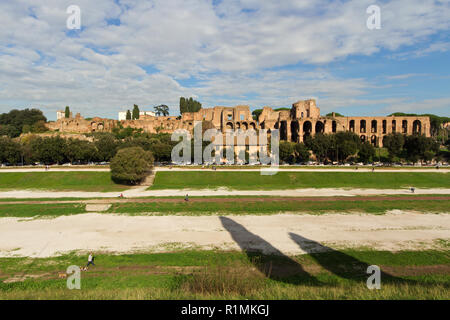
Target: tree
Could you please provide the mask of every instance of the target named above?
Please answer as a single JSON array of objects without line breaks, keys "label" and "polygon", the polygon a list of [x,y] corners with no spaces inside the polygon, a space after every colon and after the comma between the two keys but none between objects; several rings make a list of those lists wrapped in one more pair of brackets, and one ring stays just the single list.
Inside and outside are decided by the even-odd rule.
[{"label": "tree", "polygon": [[126,116],[126,120],[131,120],[132,118],[132,116],[130,110],[127,110]]},{"label": "tree", "polygon": [[66,158],[65,154],[67,149],[67,145],[66,140],[60,137],[45,137],[43,138],[39,137],[32,140],[30,144],[34,160],[41,162],[45,164],[58,164],[63,163]]},{"label": "tree", "polygon": [[319,162],[323,162],[327,157],[329,150],[332,146],[331,139],[329,135],[321,134],[323,133],[317,133],[312,139],[311,144],[311,148],[316,157]]},{"label": "tree", "polygon": [[200,110],[202,105],[201,104],[201,103],[195,100],[191,97],[187,99],[188,98],[181,97],[180,100],[180,114],[182,114],[186,112],[196,112]]},{"label": "tree", "polygon": [[280,141],[279,146],[279,160],[287,163],[293,163],[295,158],[294,155],[294,143],[287,141]]},{"label": "tree", "polygon": [[414,163],[420,160],[427,160],[431,155],[426,152],[431,152],[435,155],[439,150],[439,144],[435,142],[432,138],[428,138],[423,135],[414,135],[405,137],[404,148],[406,155],[406,159]]},{"label": "tree", "polygon": [[69,106],[66,106],[65,109],[65,118],[70,118],[70,110]]},{"label": "tree", "polygon": [[97,150],[97,160],[101,161],[105,161],[107,162],[111,160],[115,155],[119,144],[117,142],[112,134],[103,134],[98,137],[94,143]]},{"label": "tree", "polygon": [[182,114],[187,111],[186,99],[184,97],[180,97],[180,105],[179,103],[180,109],[180,114]]},{"label": "tree", "polygon": [[169,114],[169,107],[166,105],[158,105],[160,106],[155,106],[154,109],[157,116],[168,116]]},{"label": "tree", "polygon": [[[333,136],[334,144],[332,144],[333,150],[332,160],[333,159],[345,161],[349,156],[356,154],[361,144],[360,140],[357,134],[350,132],[338,132]],[[337,152],[337,157],[335,156]]]},{"label": "tree", "polygon": [[134,120],[139,119],[140,115],[140,111],[138,106],[135,103],[133,108],[132,115],[132,120]]},{"label": "tree", "polygon": [[44,121],[41,120],[36,122],[32,125],[31,126],[31,132],[34,133],[42,133],[48,131],[48,128],[46,126]]},{"label": "tree", "polygon": [[254,120],[258,120],[260,115],[263,111],[263,109],[257,109],[253,111],[252,114]]},{"label": "tree", "polygon": [[385,136],[384,135],[383,142],[383,146],[388,149],[389,157],[389,161],[393,161],[394,158],[399,157],[402,151],[405,141],[405,139],[403,135],[399,133],[392,133]]},{"label": "tree", "polygon": [[97,157],[97,150],[92,142],[84,140],[74,139],[71,138],[67,140],[67,146],[65,155],[68,160],[72,163],[76,162],[87,163],[93,160]]},{"label": "tree", "polygon": [[0,164],[3,163],[8,163],[13,165],[17,164],[21,162],[21,145],[17,142],[8,137],[0,137]]},{"label": "tree", "polygon": [[119,150],[110,163],[111,175],[112,180],[118,183],[131,184],[137,184],[146,178],[151,172],[153,165],[153,154],[149,151],[145,151],[139,147],[133,147],[129,148],[126,148]]},{"label": "tree", "polygon": [[307,147],[302,143],[296,143],[294,147],[295,158],[295,162],[298,163],[304,163],[310,160],[310,153]]},{"label": "tree", "polygon": [[[41,111],[37,109],[32,109],[18,110],[14,109],[7,113],[0,114],[0,135],[7,135],[13,138],[19,136],[22,132],[24,125],[33,126],[37,122],[41,121],[45,123],[47,120]],[[24,127],[27,129],[30,127]]]},{"label": "tree", "polygon": [[367,142],[362,143],[359,149],[358,155],[359,161],[364,163],[365,164],[372,162],[374,157],[375,157],[375,148],[370,143],[366,141]]}]

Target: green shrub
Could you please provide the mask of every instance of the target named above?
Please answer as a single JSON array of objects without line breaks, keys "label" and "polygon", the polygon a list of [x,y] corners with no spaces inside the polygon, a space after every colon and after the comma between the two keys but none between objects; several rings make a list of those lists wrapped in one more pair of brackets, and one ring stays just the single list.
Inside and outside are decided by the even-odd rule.
[{"label": "green shrub", "polygon": [[130,148],[120,149],[111,161],[110,163],[111,175],[112,180],[117,183],[128,184],[137,184],[150,174],[153,166],[154,157],[150,151],[145,151],[140,147],[132,147]]}]

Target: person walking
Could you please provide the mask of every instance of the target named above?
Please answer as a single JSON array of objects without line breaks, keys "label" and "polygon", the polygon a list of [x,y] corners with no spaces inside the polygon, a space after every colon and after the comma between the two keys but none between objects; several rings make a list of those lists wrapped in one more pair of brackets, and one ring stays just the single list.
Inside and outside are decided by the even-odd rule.
[{"label": "person walking", "polygon": [[189,197],[188,194],[186,194],[185,199],[185,201],[189,201]]},{"label": "person walking", "polygon": [[87,262],[86,268],[90,267],[88,266],[92,264],[94,266],[95,266],[94,261],[94,257],[92,251],[90,254],[89,252],[88,260],[88,264]]}]

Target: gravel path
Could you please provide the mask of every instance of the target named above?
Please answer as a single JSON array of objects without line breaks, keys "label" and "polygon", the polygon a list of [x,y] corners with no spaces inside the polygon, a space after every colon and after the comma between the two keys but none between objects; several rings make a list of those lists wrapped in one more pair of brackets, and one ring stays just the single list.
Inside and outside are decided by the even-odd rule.
[{"label": "gravel path", "polygon": [[225,249],[259,249],[266,253],[278,250],[287,254],[300,254],[321,249],[325,244],[331,247],[366,246],[380,250],[421,249],[432,247],[436,239],[449,239],[450,231],[450,214],[424,214],[408,213],[397,210],[385,215],[350,214],[310,215],[236,216],[221,217],[213,216],[143,216],[107,215],[94,213],[61,217],[48,219],[0,218],[0,256],[15,256],[46,257],[77,250],[101,252],[115,252],[126,253],[142,251],[172,251],[178,248],[192,247],[206,249],[216,248]]},{"label": "gravel path", "polygon": [[[324,188],[316,189],[312,188],[285,190],[231,190],[224,188],[220,188],[216,190],[208,189],[201,190],[181,189],[155,190],[146,190],[148,186],[143,186],[130,189],[122,192],[125,198],[147,197],[185,196],[187,193],[190,196],[268,196],[291,197],[310,197],[353,196],[393,195],[407,194],[411,194],[410,189],[352,189],[330,188]],[[60,192],[56,191],[18,190],[0,192],[0,198],[112,198],[120,196],[120,192],[93,192],[71,191]],[[445,195],[450,194],[450,189],[438,188],[423,189],[415,188],[415,195],[421,195],[440,194]]]}]

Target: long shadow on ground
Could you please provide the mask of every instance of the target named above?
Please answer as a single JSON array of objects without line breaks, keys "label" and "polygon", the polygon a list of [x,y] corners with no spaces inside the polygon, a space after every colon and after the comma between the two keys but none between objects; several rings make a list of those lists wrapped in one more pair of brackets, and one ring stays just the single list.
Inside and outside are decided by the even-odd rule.
[{"label": "long shadow on ground", "polygon": [[[313,240],[305,238],[299,235],[293,233],[289,233],[290,238],[301,247],[300,248],[311,256],[313,260],[325,269],[335,275],[347,279],[357,281],[366,282],[370,274],[367,274],[367,270],[370,265],[351,256],[323,245]],[[413,280],[405,279],[394,276],[381,270],[381,284],[386,283],[398,283],[417,284],[417,282]]]},{"label": "long shadow on ground", "polygon": [[[224,217],[220,217],[223,227],[229,232],[233,239],[240,247],[255,267],[267,277],[274,280],[292,284],[301,284],[320,285],[319,281],[304,270],[302,266],[296,261],[287,256],[260,237],[252,233],[242,226],[231,219]],[[264,254],[263,251],[264,250],[271,254]]]},{"label": "long shadow on ground", "polygon": [[[305,270],[299,262],[287,256],[277,249],[264,239],[246,229],[245,227],[229,218],[225,217],[219,217],[223,226],[230,234],[233,239],[247,256],[250,262],[262,273],[269,278],[278,281],[291,284],[326,285]],[[363,283],[365,284],[370,274],[366,273],[370,264],[359,260],[354,257],[293,233],[289,233],[292,240],[299,245],[301,249],[310,255],[315,262],[328,272],[341,278]],[[381,270],[381,284],[388,283],[408,284],[413,285],[418,283],[413,280],[405,279],[394,276]]]}]

